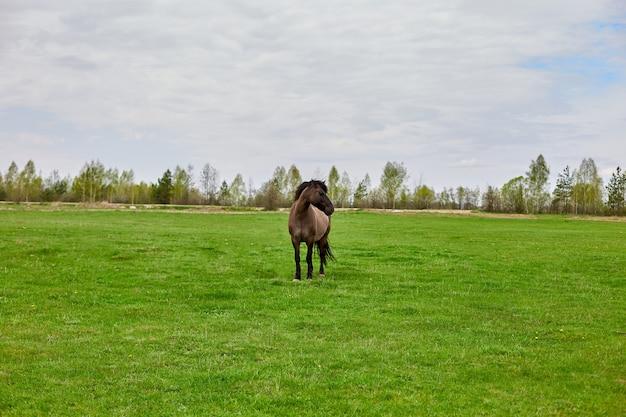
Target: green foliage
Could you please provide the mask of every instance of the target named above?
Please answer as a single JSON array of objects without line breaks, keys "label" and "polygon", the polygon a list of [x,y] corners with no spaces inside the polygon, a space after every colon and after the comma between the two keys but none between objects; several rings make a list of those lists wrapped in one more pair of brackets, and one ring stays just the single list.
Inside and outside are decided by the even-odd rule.
[{"label": "green foliage", "polygon": [[347,172],[343,171],[338,184],[336,186],[335,199],[333,200],[335,207],[340,207],[342,208],[351,206],[352,187],[350,178]]},{"label": "green foliage", "polygon": [[626,192],[626,173],[622,172],[621,168],[618,166],[612,175],[607,187],[607,205],[611,214],[617,215],[621,215],[624,213]]},{"label": "green foliage", "polygon": [[287,195],[289,185],[287,180],[288,180],[286,171],[283,166],[279,166],[275,168],[275,169],[271,179],[274,183],[274,185],[277,189],[279,193],[279,198],[280,204],[290,199],[290,196]]},{"label": "green foliage", "polygon": [[435,190],[425,185],[421,185],[415,189],[413,198],[415,208],[420,209],[430,209],[435,201],[436,195]]},{"label": "green foliage", "polygon": [[482,203],[482,209],[488,212],[498,212],[502,210],[502,199],[500,191],[497,187],[488,186],[486,191],[483,196]]},{"label": "green foliage", "polygon": [[573,198],[573,189],[575,181],[575,177],[570,171],[569,166],[566,166],[564,170],[558,175],[556,186],[553,195],[553,203],[552,201],[553,210],[559,213],[571,213],[573,208],[572,202]]},{"label": "green foliage", "polygon": [[257,205],[261,205],[265,210],[272,211],[276,210],[280,207],[282,199],[280,188],[279,178],[274,178],[263,185],[261,193],[258,196]]},{"label": "green foliage", "polygon": [[576,179],[573,189],[573,196],[575,211],[578,214],[597,214],[601,212],[602,204],[602,180],[598,174],[597,168],[593,159],[589,158],[583,160],[575,175]]},{"label": "green foliage", "polygon": [[207,216],[143,211],[41,211],[16,208],[0,211],[0,410],[2,417],[33,416],[443,416],[620,416],[626,402],[623,382],[626,249],[626,222],[570,221],[550,216],[520,220],[472,216],[404,215],[335,212],[331,240],[338,261],[327,267],[327,278],[309,283],[292,284],[293,254],[286,229],[287,213],[221,214]]},{"label": "green foliage", "polygon": [[99,161],[92,161],[84,165],[79,174],[73,181],[72,188],[73,193],[83,202],[88,202],[93,203],[98,201],[102,201],[105,197],[105,179],[106,171],[104,165]]},{"label": "green foliage", "polygon": [[175,204],[189,204],[191,189],[193,185],[192,172],[193,167],[189,166],[187,170],[179,166],[176,166],[172,180],[172,202]]},{"label": "green foliage", "polygon": [[333,165],[329,172],[327,181],[328,193],[329,198],[333,201],[337,200],[338,191],[338,187],[340,178],[337,168]]},{"label": "green foliage", "polygon": [[221,185],[218,195],[218,203],[221,205],[230,205],[232,204],[232,200],[230,190],[228,185],[226,181],[224,180]]},{"label": "green foliage", "polygon": [[550,170],[544,158],[540,153],[536,160],[531,161],[529,169],[526,173],[526,183],[528,187],[527,198],[528,212],[535,213],[539,213],[544,211],[548,208],[549,194],[547,189]]},{"label": "green foliage", "polygon": [[173,183],[171,170],[167,169],[164,173],[162,177],[158,179],[157,184],[153,188],[153,197],[154,201],[160,204],[170,204],[173,194]]},{"label": "green foliage", "polygon": [[70,188],[70,177],[62,178],[57,170],[54,170],[45,180],[42,195],[42,200],[50,202],[53,201],[62,201],[66,196]]},{"label": "green foliage", "polygon": [[371,182],[369,174],[366,174],[364,178],[360,181],[355,190],[353,197],[353,203],[355,207],[364,207],[368,201],[366,201],[371,186]]},{"label": "green foliage", "polygon": [[402,163],[394,162],[387,162],[383,170],[383,173],[381,177],[381,183],[380,187],[385,195],[386,199],[387,208],[395,208],[396,201],[399,192],[402,188],[408,176],[407,170]]},{"label": "green foliage", "polygon": [[243,206],[245,203],[247,198],[246,195],[246,191],[245,184],[243,178],[241,174],[237,174],[233,180],[229,188],[229,193],[232,205],[239,206]]},{"label": "green foliage", "polygon": [[299,185],[303,182],[300,172],[296,166],[292,164],[287,172],[286,176],[287,190],[287,197],[290,199],[294,197],[295,191]]},{"label": "green foliage", "polygon": [[503,211],[518,213],[524,213],[526,210],[525,183],[524,177],[519,176],[512,179],[502,186],[501,193]]},{"label": "green foliage", "polygon": [[5,175],[4,182],[5,192],[8,200],[15,201],[19,201],[20,197],[18,179],[18,167],[16,163],[12,161]]}]

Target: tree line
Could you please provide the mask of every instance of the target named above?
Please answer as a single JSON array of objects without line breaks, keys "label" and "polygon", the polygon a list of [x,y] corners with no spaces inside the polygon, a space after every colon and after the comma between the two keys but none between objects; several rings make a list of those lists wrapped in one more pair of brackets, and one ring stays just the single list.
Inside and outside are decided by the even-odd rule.
[{"label": "tree line", "polygon": [[[420,184],[411,189],[407,186],[408,170],[402,162],[387,162],[381,174],[379,184],[374,187],[369,173],[355,182],[346,171],[341,172],[333,165],[325,178],[330,197],[337,207],[412,209],[480,209],[491,212],[528,213],[557,213],[625,215],[626,175],[618,165],[605,188],[593,158],[585,158],[576,170],[567,166],[559,173],[554,189],[550,191],[548,182],[550,170],[544,157],[540,155],[532,160],[526,173],[511,179],[499,187],[489,185],[482,193],[480,188],[463,186],[445,187],[438,191],[428,185]],[[135,204],[207,204],[211,205],[263,207],[269,210],[290,206],[295,189],[303,181],[299,170],[294,164],[287,168],[278,166],[269,180],[256,189],[251,178],[246,182],[240,173],[230,181],[221,178],[216,168],[210,164],[205,164],[197,175],[191,165],[186,167],[176,166],[174,170],[167,169],[154,183],[136,181],[133,171],[106,167],[98,160],[86,162],[76,177],[62,177],[56,169],[45,178],[38,172],[32,159],[21,170],[13,161],[3,175],[0,171],[0,200],[19,202],[50,202],[57,201],[95,203],[101,202]]]}]

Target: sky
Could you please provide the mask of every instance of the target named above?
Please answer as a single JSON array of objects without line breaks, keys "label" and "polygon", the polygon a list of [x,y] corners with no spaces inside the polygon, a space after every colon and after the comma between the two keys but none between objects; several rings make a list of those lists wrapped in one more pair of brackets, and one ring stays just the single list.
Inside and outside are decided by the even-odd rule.
[{"label": "sky", "polygon": [[423,183],[436,187],[498,185],[526,171],[531,160],[542,152],[551,168],[552,180],[565,165],[576,167],[585,156],[593,158],[606,179],[617,165],[626,166],[626,2],[622,0],[428,1],[296,1],[292,0],[132,1],[64,1],[0,0],[0,170],[5,171],[13,159],[21,166],[31,158],[44,175],[55,169],[74,176],[87,160],[98,159],[108,167],[133,168],[137,179],[155,181],[167,167],[194,165],[196,173],[209,162],[229,181],[237,172],[261,185],[278,165],[297,164],[305,178],[325,175],[333,164],[356,180],[368,172],[376,184],[386,161],[403,161],[409,172],[408,185]]}]

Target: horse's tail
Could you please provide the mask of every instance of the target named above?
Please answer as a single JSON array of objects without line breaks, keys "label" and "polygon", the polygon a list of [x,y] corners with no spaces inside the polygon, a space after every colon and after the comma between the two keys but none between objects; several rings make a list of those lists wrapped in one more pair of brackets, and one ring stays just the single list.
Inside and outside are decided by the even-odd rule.
[{"label": "horse's tail", "polygon": [[317,250],[319,256],[322,261],[324,266],[326,266],[329,260],[335,261],[335,257],[333,253],[329,243],[327,239],[324,245],[320,245],[320,241],[319,241],[315,243]]}]

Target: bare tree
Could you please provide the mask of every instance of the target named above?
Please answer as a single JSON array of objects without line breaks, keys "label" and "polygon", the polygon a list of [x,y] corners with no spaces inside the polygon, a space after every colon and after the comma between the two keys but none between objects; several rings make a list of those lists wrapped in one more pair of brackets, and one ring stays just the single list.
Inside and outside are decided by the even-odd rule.
[{"label": "bare tree", "polygon": [[200,175],[200,188],[204,199],[204,203],[215,203],[219,180],[219,176],[217,170],[208,163],[206,163],[202,169]]}]

